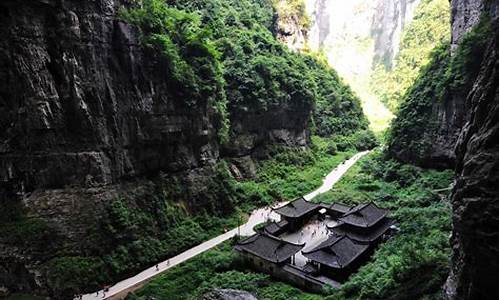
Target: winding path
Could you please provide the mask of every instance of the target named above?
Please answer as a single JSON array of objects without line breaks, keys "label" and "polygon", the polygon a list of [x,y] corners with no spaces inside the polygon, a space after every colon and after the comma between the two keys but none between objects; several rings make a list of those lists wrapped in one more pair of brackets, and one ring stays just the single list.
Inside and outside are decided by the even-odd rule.
[{"label": "winding path", "polygon": [[[102,290],[89,294],[83,295],[82,299],[87,300],[108,299],[112,300],[119,299],[125,299],[127,294],[141,287],[154,277],[171,268],[197,255],[206,251],[231,238],[239,233],[244,236],[249,236],[255,233],[253,229],[255,226],[268,220],[269,219],[278,220],[279,216],[273,212],[270,207],[265,207],[253,211],[246,223],[225,233],[198,245],[169,259],[158,264],[158,269],[154,266],[148,268],[134,276],[117,283],[113,286],[104,294]],[[304,196],[305,200],[310,200],[316,196],[331,189],[334,184],[345,174],[347,170],[370,151],[367,151],[358,153],[331,171],[325,178],[321,187],[311,193]],[[288,203],[286,202],[274,204],[274,207],[278,207]]]}]

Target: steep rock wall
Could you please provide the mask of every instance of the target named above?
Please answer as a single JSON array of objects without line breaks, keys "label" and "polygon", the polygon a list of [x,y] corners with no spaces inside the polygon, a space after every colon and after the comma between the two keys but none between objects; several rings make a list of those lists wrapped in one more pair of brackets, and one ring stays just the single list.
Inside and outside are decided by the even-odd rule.
[{"label": "steep rock wall", "polygon": [[465,109],[470,112],[458,139],[456,150],[457,157],[456,182],[451,198],[453,209],[453,235],[451,241],[453,248],[451,273],[445,285],[446,299],[498,299],[498,203],[499,199],[498,182],[498,137],[499,133],[498,128],[498,79],[498,1],[464,1],[456,0],[452,2],[454,15],[453,22],[453,43],[459,41],[464,32],[482,17],[489,15],[494,28],[494,33],[489,40],[479,75],[466,98]]},{"label": "steep rock wall", "polygon": [[0,131],[0,181],[4,183],[19,182],[28,190],[36,188],[59,188],[67,185],[106,184],[117,182],[120,178],[164,170],[175,171],[196,167],[218,157],[218,148],[211,120],[213,113],[205,102],[189,107],[185,101],[167,92],[167,79],[162,71],[166,63],[161,57],[143,50],[133,29],[116,18],[118,2],[112,0],[90,1],[31,1],[25,4],[18,1],[2,2],[1,32],[4,37],[0,43],[1,78],[0,93],[2,99]]},{"label": "steep rock wall", "polygon": [[374,63],[382,63],[388,69],[392,68],[393,62],[399,50],[401,36],[405,25],[411,21],[413,17],[413,13],[420,2],[420,0],[397,0],[395,1],[378,1],[371,27],[373,37],[375,41],[375,46]]},{"label": "steep rock wall", "polygon": [[[420,2],[420,0],[396,0],[386,1],[380,0],[374,1],[358,0],[347,3],[341,1],[319,0],[306,0],[308,10],[312,20],[312,27],[308,37],[310,45],[314,48],[331,47],[337,47],[342,46],[343,39],[346,39],[346,35],[358,36],[361,39],[373,38],[373,47],[371,55],[373,56],[373,63],[384,63],[387,68],[391,68],[393,61],[398,53],[402,32],[405,25],[412,20],[414,10]],[[370,63],[367,67],[371,67]]]},{"label": "steep rock wall", "polygon": [[[480,1],[469,1],[465,4],[455,0],[452,4],[452,35],[451,54],[442,55],[440,60],[434,59],[421,73],[417,82],[436,77],[426,83],[415,85],[406,95],[398,115],[393,124],[391,138],[389,144],[389,151],[392,156],[402,161],[432,168],[454,168],[457,160],[455,150],[459,136],[470,115],[471,111],[466,105],[469,94],[476,87],[482,65],[486,63],[487,56],[485,52],[488,37],[479,37],[479,31],[468,38],[467,34],[480,22],[481,18],[477,16],[477,9],[481,8],[481,15],[495,17],[494,9]],[[457,50],[460,43],[465,36],[467,38],[461,50]],[[439,64],[443,65],[439,70],[435,67]],[[473,40],[478,38],[482,40]]]},{"label": "steep rock wall", "polygon": [[[109,217],[109,206],[112,201],[127,194],[153,199],[152,190],[161,189],[146,178],[175,177],[187,209],[195,213],[216,202],[216,210],[223,212],[232,207],[226,196],[209,198],[208,194],[219,192],[210,186],[216,163],[223,156],[235,156],[252,169],[252,160],[268,143],[282,143],[292,146],[306,146],[309,138],[308,124],[313,104],[298,107],[281,105],[271,106],[263,113],[229,111],[234,133],[233,140],[221,154],[215,110],[205,101],[193,102],[175,93],[167,74],[168,61],[156,51],[143,47],[137,29],[118,18],[119,8],[134,2],[126,0],[34,0],[30,1],[9,0],[0,2],[0,107],[0,211],[0,223],[13,219],[20,210],[28,220],[43,220],[42,236],[36,238],[40,242],[29,244],[12,244],[7,234],[0,235],[0,288],[5,286],[14,291],[24,291],[51,294],[55,285],[47,282],[49,276],[41,266],[56,255],[91,256],[111,250],[116,241],[101,232]],[[151,209],[155,201],[136,204],[136,200],[125,198],[130,207]],[[166,230],[154,219],[152,236],[160,235]],[[150,214],[160,214],[160,208]]]},{"label": "steep rock wall", "polygon": [[423,73],[406,98],[393,125],[388,153],[399,160],[433,168],[455,168],[456,178],[451,197],[453,217],[451,272],[445,286],[445,298],[450,299],[498,299],[498,91],[498,1],[466,0],[452,0],[451,4],[452,10],[452,42],[446,53],[440,52]]}]

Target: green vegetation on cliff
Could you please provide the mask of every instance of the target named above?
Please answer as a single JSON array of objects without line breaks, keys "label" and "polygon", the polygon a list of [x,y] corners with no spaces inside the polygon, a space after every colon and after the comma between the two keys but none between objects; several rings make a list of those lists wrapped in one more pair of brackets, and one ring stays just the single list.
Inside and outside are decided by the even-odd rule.
[{"label": "green vegetation on cliff", "polygon": [[415,81],[421,68],[426,65],[431,61],[430,54],[434,48],[444,43],[449,43],[450,29],[449,23],[450,15],[449,0],[422,0],[416,9],[413,20],[404,28],[400,45],[400,50],[393,69],[388,71],[383,64],[378,64],[375,69],[372,75],[370,86],[374,93],[388,106],[391,111],[396,112],[407,89],[411,87]]},{"label": "green vegetation on cliff", "polygon": [[[359,130],[366,129],[368,124],[363,114],[359,99],[352,92],[349,88],[327,64],[311,56],[293,52],[276,40],[273,34],[275,9],[285,10],[289,13],[303,13],[303,1],[212,0],[168,1],[168,7],[160,0],[144,0],[141,7],[127,9],[122,11],[122,17],[141,29],[145,45],[157,49],[167,59],[169,75],[181,85],[178,93],[191,101],[199,99],[207,99],[213,103],[221,118],[221,130],[229,126],[226,109],[231,113],[228,117],[238,119],[240,115],[250,113],[263,113],[273,108],[287,108],[298,113],[307,114],[316,105],[313,121],[318,134],[324,136],[351,134]],[[272,6],[279,4],[278,9]]]},{"label": "green vegetation on cliff", "polygon": [[402,99],[401,106],[389,132],[389,151],[394,154],[404,152],[406,160],[420,165],[429,152],[434,141],[438,124],[438,109],[446,105],[447,101],[451,101],[453,96],[462,94],[470,89],[480,69],[483,55],[487,45],[488,37],[493,34],[489,20],[483,19],[479,24],[463,37],[458,47],[452,57],[449,45],[442,45],[436,48],[431,55],[431,60],[421,71],[413,86],[408,90]]},{"label": "green vegetation on cliff", "polygon": [[[231,174],[229,162],[222,161],[195,174],[161,175],[153,179],[126,184],[119,188],[119,196],[106,205],[106,211],[96,228],[90,232],[81,249],[70,248],[59,236],[56,228],[43,220],[21,218],[0,224],[0,230],[5,233],[0,238],[2,244],[43,250],[41,256],[46,257],[42,266],[49,288],[59,297],[70,295],[83,291],[89,292],[132,275],[146,267],[179,253],[229,229],[236,227],[239,222],[245,219],[245,214],[255,208],[306,194],[319,186],[324,175],[357,151],[374,147],[374,141],[355,135],[330,140],[313,136],[311,148],[301,149],[283,146],[273,146],[268,149],[267,159],[256,163],[256,178],[237,181]],[[191,181],[190,175],[197,181],[194,185]]]},{"label": "green vegetation on cliff", "polygon": [[[134,1],[120,12],[121,19],[137,26],[143,46],[165,73],[168,98],[181,102],[186,110],[208,107],[213,113],[215,126],[221,144],[230,143],[237,130],[230,124],[240,116],[265,114],[271,111],[284,111],[292,118],[301,113],[312,132],[329,139],[313,137],[311,146],[304,149],[282,146],[266,146],[265,161],[257,163],[257,175],[255,179],[237,182],[231,173],[229,162],[224,160],[175,174],[157,174],[148,179],[138,179],[111,186],[91,188],[97,192],[103,192],[104,203],[91,199],[101,206],[95,208],[95,219],[81,221],[76,214],[68,219],[47,217],[47,221],[20,217],[16,214],[1,223],[0,229],[9,233],[0,236],[1,244],[30,248],[40,262],[40,269],[48,290],[54,298],[68,298],[76,293],[89,292],[132,275],[144,268],[202,242],[236,225],[246,212],[259,205],[305,194],[320,185],[322,176],[356,151],[374,147],[377,143],[369,130],[358,99],[349,88],[326,63],[312,56],[292,52],[273,37],[276,10],[284,9],[271,0],[145,0]],[[70,240],[67,231],[59,235],[57,230],[84,230],[87,239],[83,241]],[[289,0],[287,13],[303,13],[302,1]],[[90,189],[75,188],[70,191],[84,201]]]},{"label": "green vegetation on cliff", "polygon": [[398,112],[397,116],[393,121],[389,133],[389,150],[399,152],[399,148],[407,152],[410,160],[416,162],[422,157],[426,155],[432,146],[433,140],[433,135],[438,125],[437,114],[432,110],[437,104],[443,102],[445,97],[449,97],[446,88],[446,79],[445,75],[449,64],[449,45],[444,45],[437,48],[431,55],[431,60],[429,64],[423,68],[420,75],[414,84],[404,97]]}]

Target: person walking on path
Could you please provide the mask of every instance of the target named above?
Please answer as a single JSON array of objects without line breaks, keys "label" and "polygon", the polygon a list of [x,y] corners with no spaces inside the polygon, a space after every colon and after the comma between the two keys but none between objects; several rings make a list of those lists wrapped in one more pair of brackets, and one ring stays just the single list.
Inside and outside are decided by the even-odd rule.
[{"label": "person walking on path", "polygon": [[155,268],[156,266],[156,271],[159,271],[159,267],[157,263],[156,265]]}]

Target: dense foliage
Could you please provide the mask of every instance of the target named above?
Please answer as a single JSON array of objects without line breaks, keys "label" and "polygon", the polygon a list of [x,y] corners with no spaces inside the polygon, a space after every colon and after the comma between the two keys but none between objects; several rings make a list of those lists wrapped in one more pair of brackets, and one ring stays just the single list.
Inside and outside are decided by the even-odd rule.
[{"label": "dense foliage", "polygon": [[270,109],[287,107],[306,113],[317,104],[314,122],[318,135],[324,136],[350,134],[358,130],[367,128],[367,122],[363,114],[359,100],[328,65],[314,57],[293,52],[276,40],[273,34],[275,12],[304,14],[303,1],[293,0],[282,1],[232,0],[211,0],[167,1],[167,7],[162,0],[144,0],[141,7],[129,9],[122,12],[123,18],[141,27],[146,45],[155,47],[166,57],[172,78],[180,83],[181,88],[179,93],[184,93],[187,99],[213,99],[214,106],[222,117],[221,128],[227,128],[228,124],[225,106],[228,106],[231,119],[238,119],[240,114],[255,113],[264,113]]},{"label": "dense foliage", "polygon": [[218,113],[218,128],[221,141],[226,141],[229,123],[226,106],[226,99],[220,54],[217,50],[213,41],[213,32],[201,24],[200,16],[166,6],[162,0],[150,0],[142,2],[139,7],[121,11],[121,17],[138,26],[142,36],[142,41],[146,46],[154,49],[164,57],[167,63],[165,69],[171,88],[169,89],[173,97],[183,99],[188,106],[193,106],[208,101],[209,105]]},{"label": "dense foliage", "polygon": [[[362,145],[364,149],[372,147],[372,144],[364,144],[359,140],[345,142],[344,137],[340,148],[334,140],[323,139],[318,137],[313,137],[311,148],[306,150],[280,146],[274,147],[269,153],[269,158],[258,163],[257,170],[257,176],[255,179],[242,181],[237,184],[237,190],[241,199],[246,199],[246,206],[250,203],[253,205],[267,205],[282,199],[291,199],[305,195],[321,185],[323,177],[337,165],[344,161],[354,154],[357,149],[352,144],[358,144]],[[239,205],[245,205],[244,202]]]},{"label": "dense foliage", "polygon": [[181,300],[195,300],[200,299],[203,294],[214,288],[229,288],[249,291],[258,296],[258,299],[265,300],[318,300],[323,299],[323,297],[311,294],[307,294],[298,289],[283,283],[275,281],[266,274],[256,273],[252,272],[238,257],[233,251],[229,242],[204,253],[161,275],[156,278],[150,283],[129,297],[132,300],[144,300],[153,297],[158,299]]},{"label": "dense foliage", "polygon": [[437,115],[433,112],[433,108],[438,103],[442,102],[448,95],[446,88],[446,80],[445,76],[449,63],[449,45],[443,45],[435,50],[431,56],[431,61],[427,66],[423,68],[415,83],[404,97],[403,101],[396,118],[392,123],[389,135],[389,147],[391,151],[399,152],[399,149],[406,149],[410,160],[416,162],[428,152],[432,146],[434,133],[438,124]]},{"label": "dense foliage", "polygon": [[364,158],[347,173],[334,187],[330,192],[320,195],[317,201],[329,202],[358,203],[372,201],[378,205],[391,210],[391,216],[397,220],[400,231],[380,246],[369,263],[364,266],[345,283],[340,291],[331,296],[331,299],[430,299],[441,299],[441,287],[448,273],[448,258],[450,254],[448,239],[451,229],[451,210],[447,197],[448,191],[434,192],[448,187],[452,182],[453,174],[451,170],[439,171],[422,169],[411,165],[407,165],[385,158],[381,153],[375,152]]},{"label": "dense foliage", "polygon": [[372,77],[370,86],[374,93],[388,106],[391,111],[396,112],[406,91],[415,81],[419,73],[420,68],[429,63],[431,59],[429,55],[433,49],[443,43],[448,43],[450,34],[450,28],[449,24],[450,16],[449,1],[445,0],[422,0],[416,9],[413,20],[404,28],[400,44],[400,50],[393,69],[388,71],[383,64],[376,65]]},{"label": "dense foliage", "polygon": [[[390,209],[401,230],[388,241],[380,246],[370,261],[351,277],[341,290],[329,290],[326,299],[428,299],[440,299],[441,285],[446,277],[449,252],[448,237],[451,230],[451,214],[445,193],[438,194],[432,190],[448,187],[452,180],[452,171],[426,170],[385,159],[380,153],[376,152],[363,159],[360,164],[355,165],[335,186],[333,191],[321,195],[316,201],[331,202],[341,202],[354,204],[373,200],[378,205]],[[245,265],[231,249],[230,245],[226,244],[216,249],[207,252],[161,275],[136,293],[131,299],[147,299],[151,297],[162,299],[199,299],[202,294],[213,288],[234,288],[248,291],[254,294],[260,299],[278,300],[298,299],[302,300],[325,299],[325,296],[308,294],[287,284],[275,280],[264,274],[254,272]]]},{"label": "dense foliage", "polygon": [[489,20],[484,19],[476,27],[463,37],[453,56],[450,55],[449,46],[443,45],[436,48],[431,55],[431,60],[428,65],[423,68],[414,84],[404,95],[400,109],[392,125],[389,136],[389,150],[392,152],[407,151],[409,160],[419,164],[432,145],[438,123],[436,111],[438,107],[444,105],[455,94],[462,94],[470,89],[480,69],[483,55],[489,36],[493,34]]},{"label": "dense foliage", "polygon": [[[201,189],[193,190],[184,182],[186,176],[162,176],[152,181],[142,182],[133,188],[124,190],[120,197],[109,203],[105,217],[93,233],[89,233],[88,244],[82,252],[77,249],[67,249],[63,247],[55,247],[56,251],[51,254],[53,258],[44,263],[48,283],[52,289],[63,295],[70,295],[83,290],[95,290],[103,285],[131,275],[147,266],[167,257],[173,256],[220,233],[222,229],[236,227],[240,213],[235,207],[236,197],[236,181],[231,177],[226,162],[221,162],[208,170],[203,180]],[[41,232],[45,227],[37,224],[36,232]],[[34,230],[32,225],[22,232]],[[198,202],[199,206],[191,205],[190,201]],[[187,209],[195,206],[197,210]],[[19,223],[13,225],[20,228]],[[37,240],[45,239],[38,236]]]}]

